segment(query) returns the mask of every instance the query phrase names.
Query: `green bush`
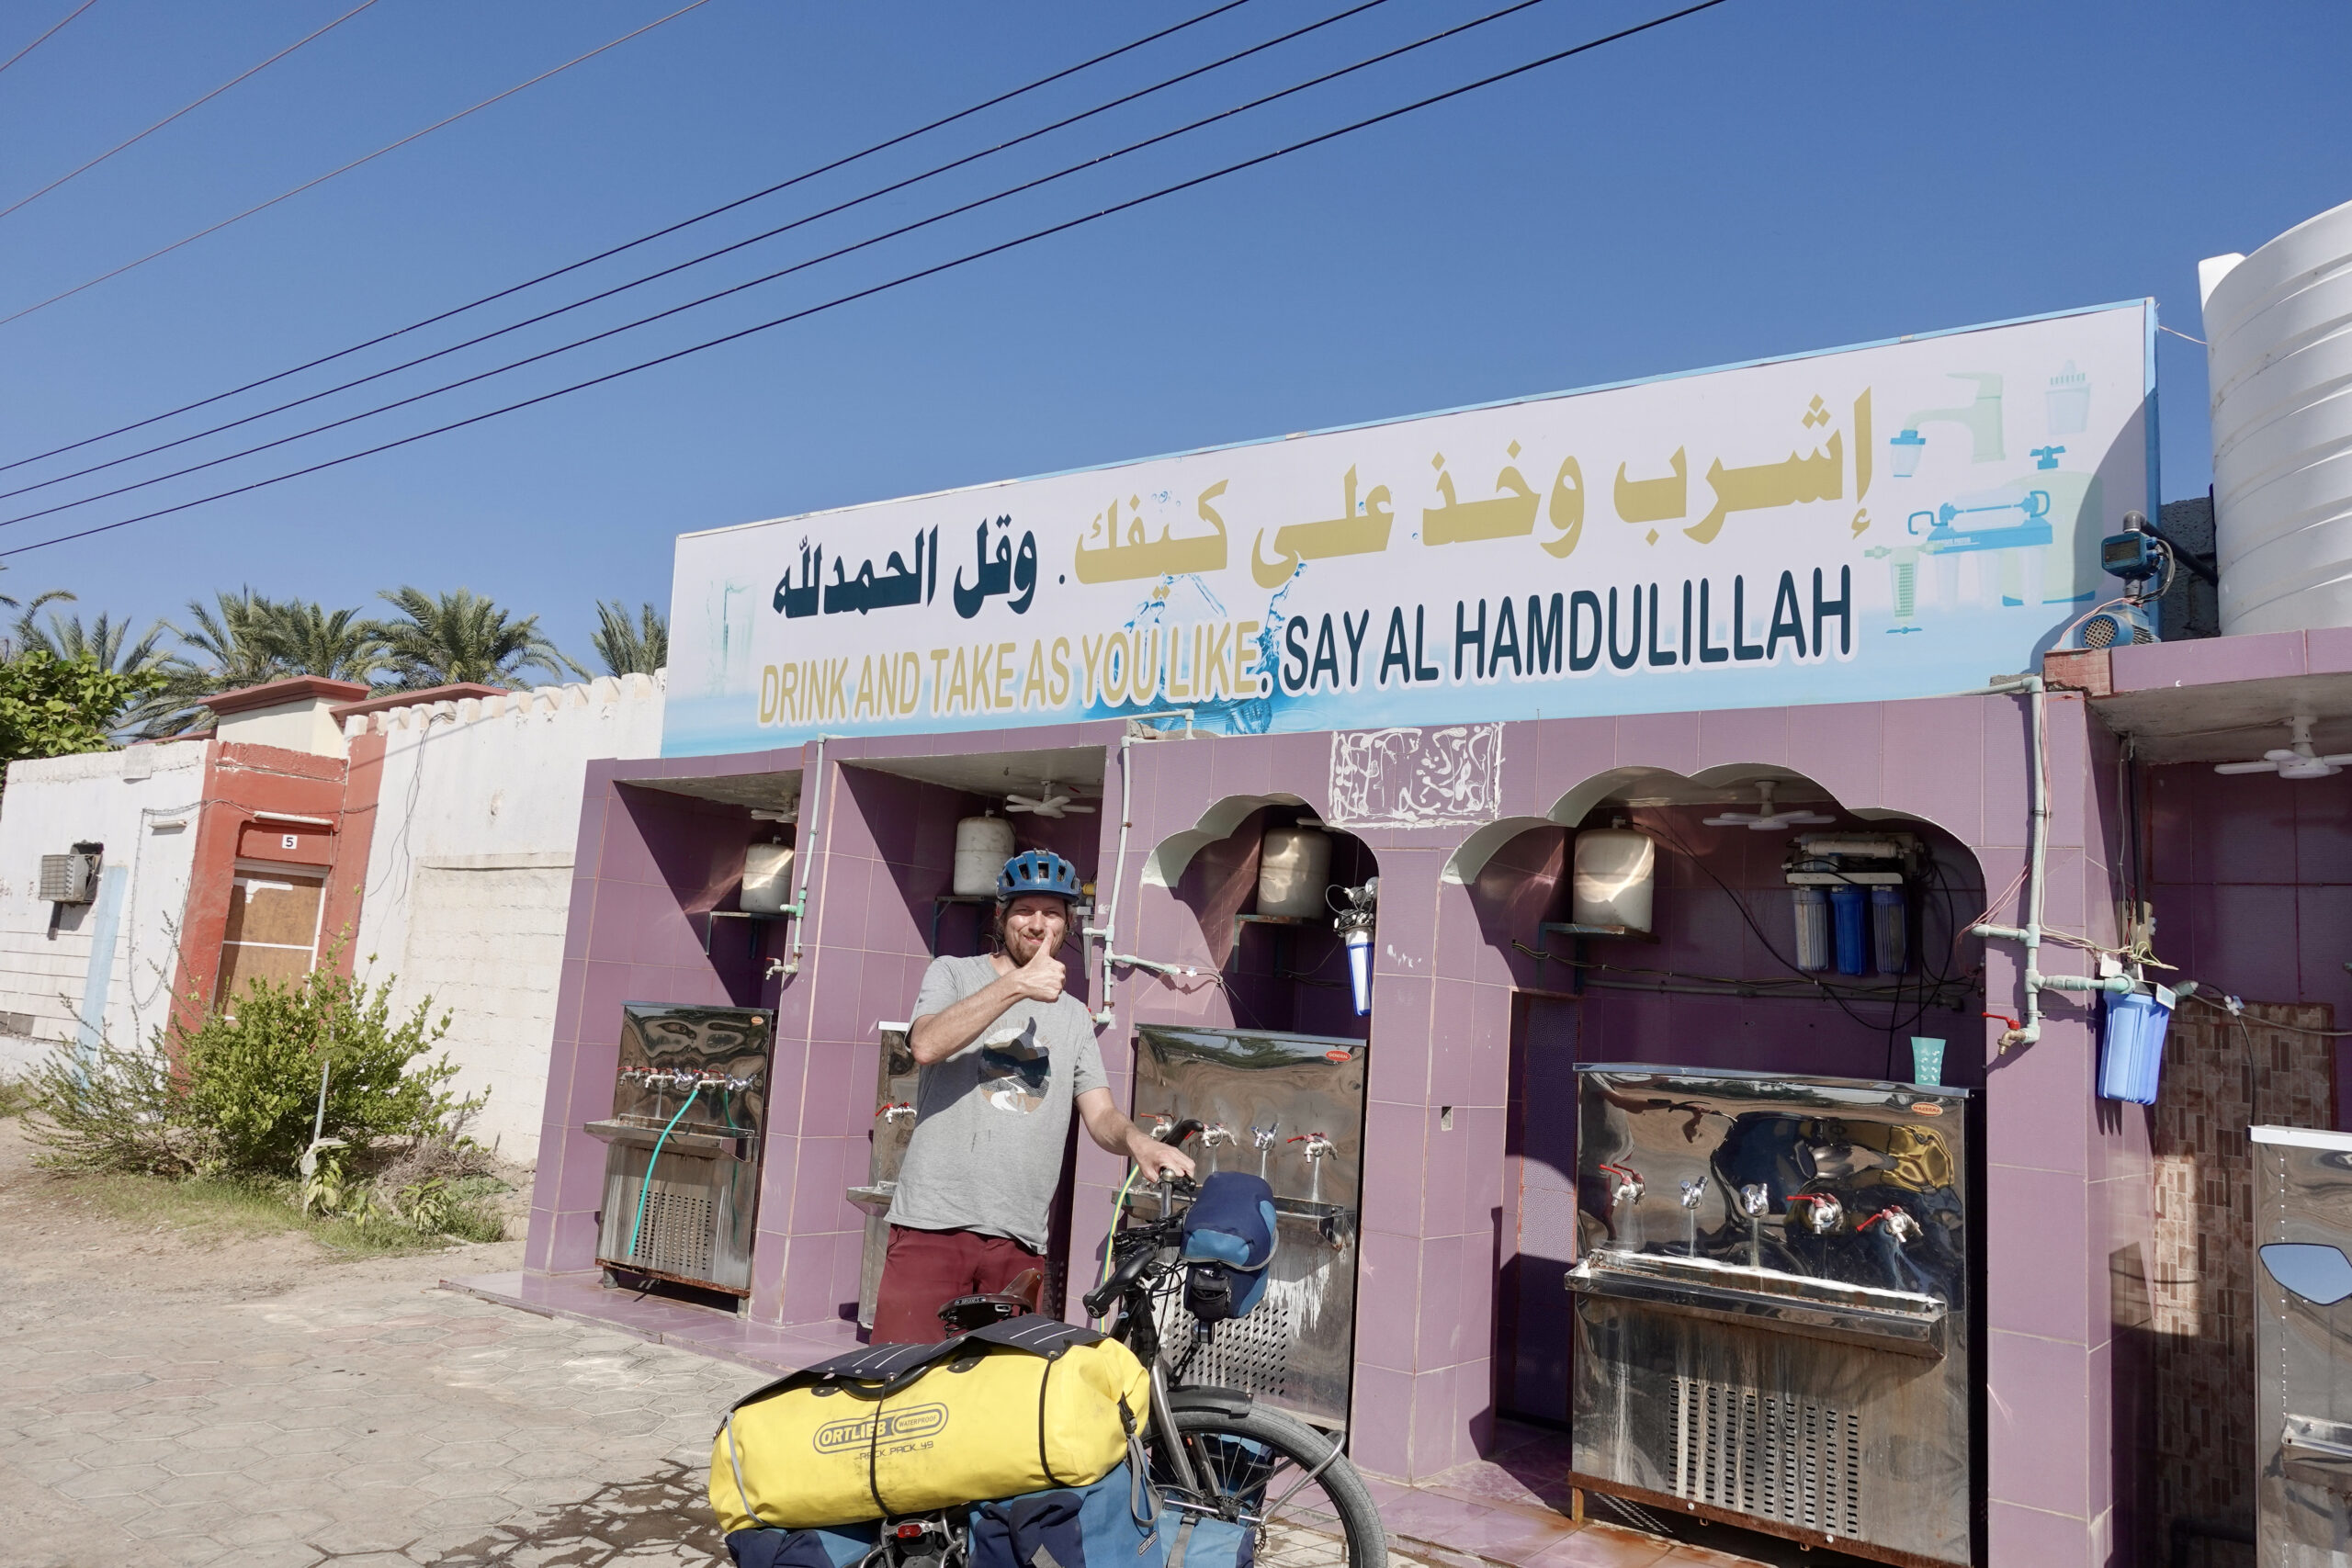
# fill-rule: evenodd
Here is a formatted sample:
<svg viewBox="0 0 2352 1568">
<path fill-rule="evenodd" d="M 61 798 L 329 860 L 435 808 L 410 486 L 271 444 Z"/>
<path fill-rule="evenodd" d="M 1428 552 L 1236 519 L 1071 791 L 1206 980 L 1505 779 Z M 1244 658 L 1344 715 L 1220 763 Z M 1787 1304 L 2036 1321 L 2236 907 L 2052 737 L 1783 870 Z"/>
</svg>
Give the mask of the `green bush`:
<svg viewBox="0 0 2352 1568">
<path fill-rule="evenodd" d="M 371 988 L 336 972 L 331 957 L 295 986 L 255 981 L 234 1001 L 235 1012 L 209 1011 L 195 1026 L 158 1029 L 143 1046 L 62 1044 L 33 1077 L 40 1119 L 31 1129 L 45 1165 L 68 1170 L 290 1177 L 311 1143 L 322 1062 L 330 1068 L 323 1135 L 359 1156 L 385 1138 L 452 1142 L 485 1097 L 460 1098 L 447 1088 L 458 1068 L 445 1057 L 422 1060 L 447 1033 L 449 1018 L 432 1019 L 429 1001 L 397 1021 L 390 1013 L 390 981 Z"/>
<path fill-rule="evenodd" d="M 296 986 L 256 980 L 236 999 L 234 1016 L 217 1010 L 179 1036 L 180 1112 L 209 1137 L 220 1169 L 287 1175 L 311 1145 L 323 1058 L 329 1068 L 323 1134 L 358 1150 L 389 1137 L 424 1138 L 446 1133 L 478 1111 L 484 1098 L 460 1099 L 445 1088 L 458 1069 L 447 1057 L 420 1061 L 448 1032 L 448 1015 L 432 1021 L 428 1002 L 398 1022 L 390 1016 L 390 982 L 370 988 L 322 964 Z"/>
</svg>

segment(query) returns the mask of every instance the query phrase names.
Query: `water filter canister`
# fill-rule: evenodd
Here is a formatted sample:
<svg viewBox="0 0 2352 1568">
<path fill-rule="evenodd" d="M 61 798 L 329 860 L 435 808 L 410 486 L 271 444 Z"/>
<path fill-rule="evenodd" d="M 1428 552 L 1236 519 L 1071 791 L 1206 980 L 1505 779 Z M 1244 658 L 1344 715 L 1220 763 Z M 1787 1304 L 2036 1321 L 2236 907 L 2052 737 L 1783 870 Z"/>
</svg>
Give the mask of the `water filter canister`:
<svg viewBox="0 0 2352 1568">
<path fill-rule="evenodd" d="M 1907 911 L 1905 891 L 1900 886 L 1881 886 L 1871 888 L 1870 896 L 1874 967 L 1880 974 L 1893 976 L 1904 973 L 1908 964 Z"/>
<path fill-rule="evenodd" d="M 1348 958 L 1355 1015 L 1359 1017 L 1369 1016 L 1371 998 L 1373 930 L 1369 927 L 1358 927 L 1345 932 L 1344 939 Z"/>
<path fill-rule="evenodd" d="M 1846 976 L 1860 976 L 1867 972 L 1870 949 L 1868 931 L 1868 903 L 1863 887 L 1839 885 L 1828 889 L 1837 971 Z"/>
<path fill-rule="evenodd" d="M 1826 889 L 1816 886 L 1802 886 L 1791 889 L 1795 931 L 1796 967 L 1804 972 L 1817 972 L 1827 969 L 1830 960 L 1829 909 Z"/>
</svg>

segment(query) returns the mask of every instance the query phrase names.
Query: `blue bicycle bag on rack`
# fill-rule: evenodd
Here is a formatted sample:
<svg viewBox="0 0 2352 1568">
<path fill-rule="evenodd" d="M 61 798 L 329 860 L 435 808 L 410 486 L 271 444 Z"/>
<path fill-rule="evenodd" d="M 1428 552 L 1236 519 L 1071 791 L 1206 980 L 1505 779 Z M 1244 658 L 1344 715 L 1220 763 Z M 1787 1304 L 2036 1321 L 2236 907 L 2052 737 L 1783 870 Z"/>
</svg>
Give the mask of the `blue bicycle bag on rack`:
<svg viewBox="0 0 2352 1568">
<path fill-rule="evenodd" d="M 1178 1516 L 1163 1508 L 1147 1487 L 1136 1485 L 1136 1471 L 1125 1462 L 1091 1485 L 1047 1490 L 973 1505 L 969 1510 L 968 1568 L 1041 1568 L 1049 1562 L 1062 1568 L 1162 1568 L 1168 1554 L 1169 1527 Z"/>
<path fill-rule="evenodd" d="M 1218 1171 L 1205 1178 L 1183 1217 L 1181 1256 L 1186 1264 L 1185 1304 L 1197 1322 L 1210 1324 L 1246 1315 L 1261 1299 L 1266 1288 L 1267 1269 L 1276 1249 L 1276 1213 L 1270 1186 L 1261 1177 L 1237 1171 Z"/>
</svg>

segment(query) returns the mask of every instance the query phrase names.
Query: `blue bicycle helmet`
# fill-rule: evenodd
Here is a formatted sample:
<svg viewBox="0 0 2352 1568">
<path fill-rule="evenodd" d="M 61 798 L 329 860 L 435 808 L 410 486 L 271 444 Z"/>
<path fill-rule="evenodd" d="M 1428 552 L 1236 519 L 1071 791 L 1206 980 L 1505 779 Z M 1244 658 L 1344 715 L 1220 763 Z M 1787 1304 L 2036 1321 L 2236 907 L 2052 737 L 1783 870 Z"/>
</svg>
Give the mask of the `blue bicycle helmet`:
<svg viewBox="0 0 2352 1568">
<path fill-rule="evenodd" d="M 1074 865 L 1051 851 L 1030 850 L 1014 856 L 1006 863 L 996 883 L 996 896 L 1000 903 L 1027 894 L 1046 894 L 1074 901 L 1080 897 L 1080 880 Z"/>
</svg>

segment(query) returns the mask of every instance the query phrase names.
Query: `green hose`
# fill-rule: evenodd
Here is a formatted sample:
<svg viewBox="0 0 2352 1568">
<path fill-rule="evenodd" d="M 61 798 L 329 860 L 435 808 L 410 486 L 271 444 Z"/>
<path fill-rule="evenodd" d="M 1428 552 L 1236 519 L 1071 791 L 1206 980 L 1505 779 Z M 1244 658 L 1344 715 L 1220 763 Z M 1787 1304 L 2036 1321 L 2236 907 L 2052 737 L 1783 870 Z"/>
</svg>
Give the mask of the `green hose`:
<svg viewBox="0 0 2352 1568">
<path fill-rule="evenodd" d="M 625 1257 L 635 1258 L 655 1166 L 670 1134 L 697 1097 L 702 1084 L 696 1083 L 662 1134 L 655 1145 L 640 1187 L 640 1197 Z"/>
</svg>

